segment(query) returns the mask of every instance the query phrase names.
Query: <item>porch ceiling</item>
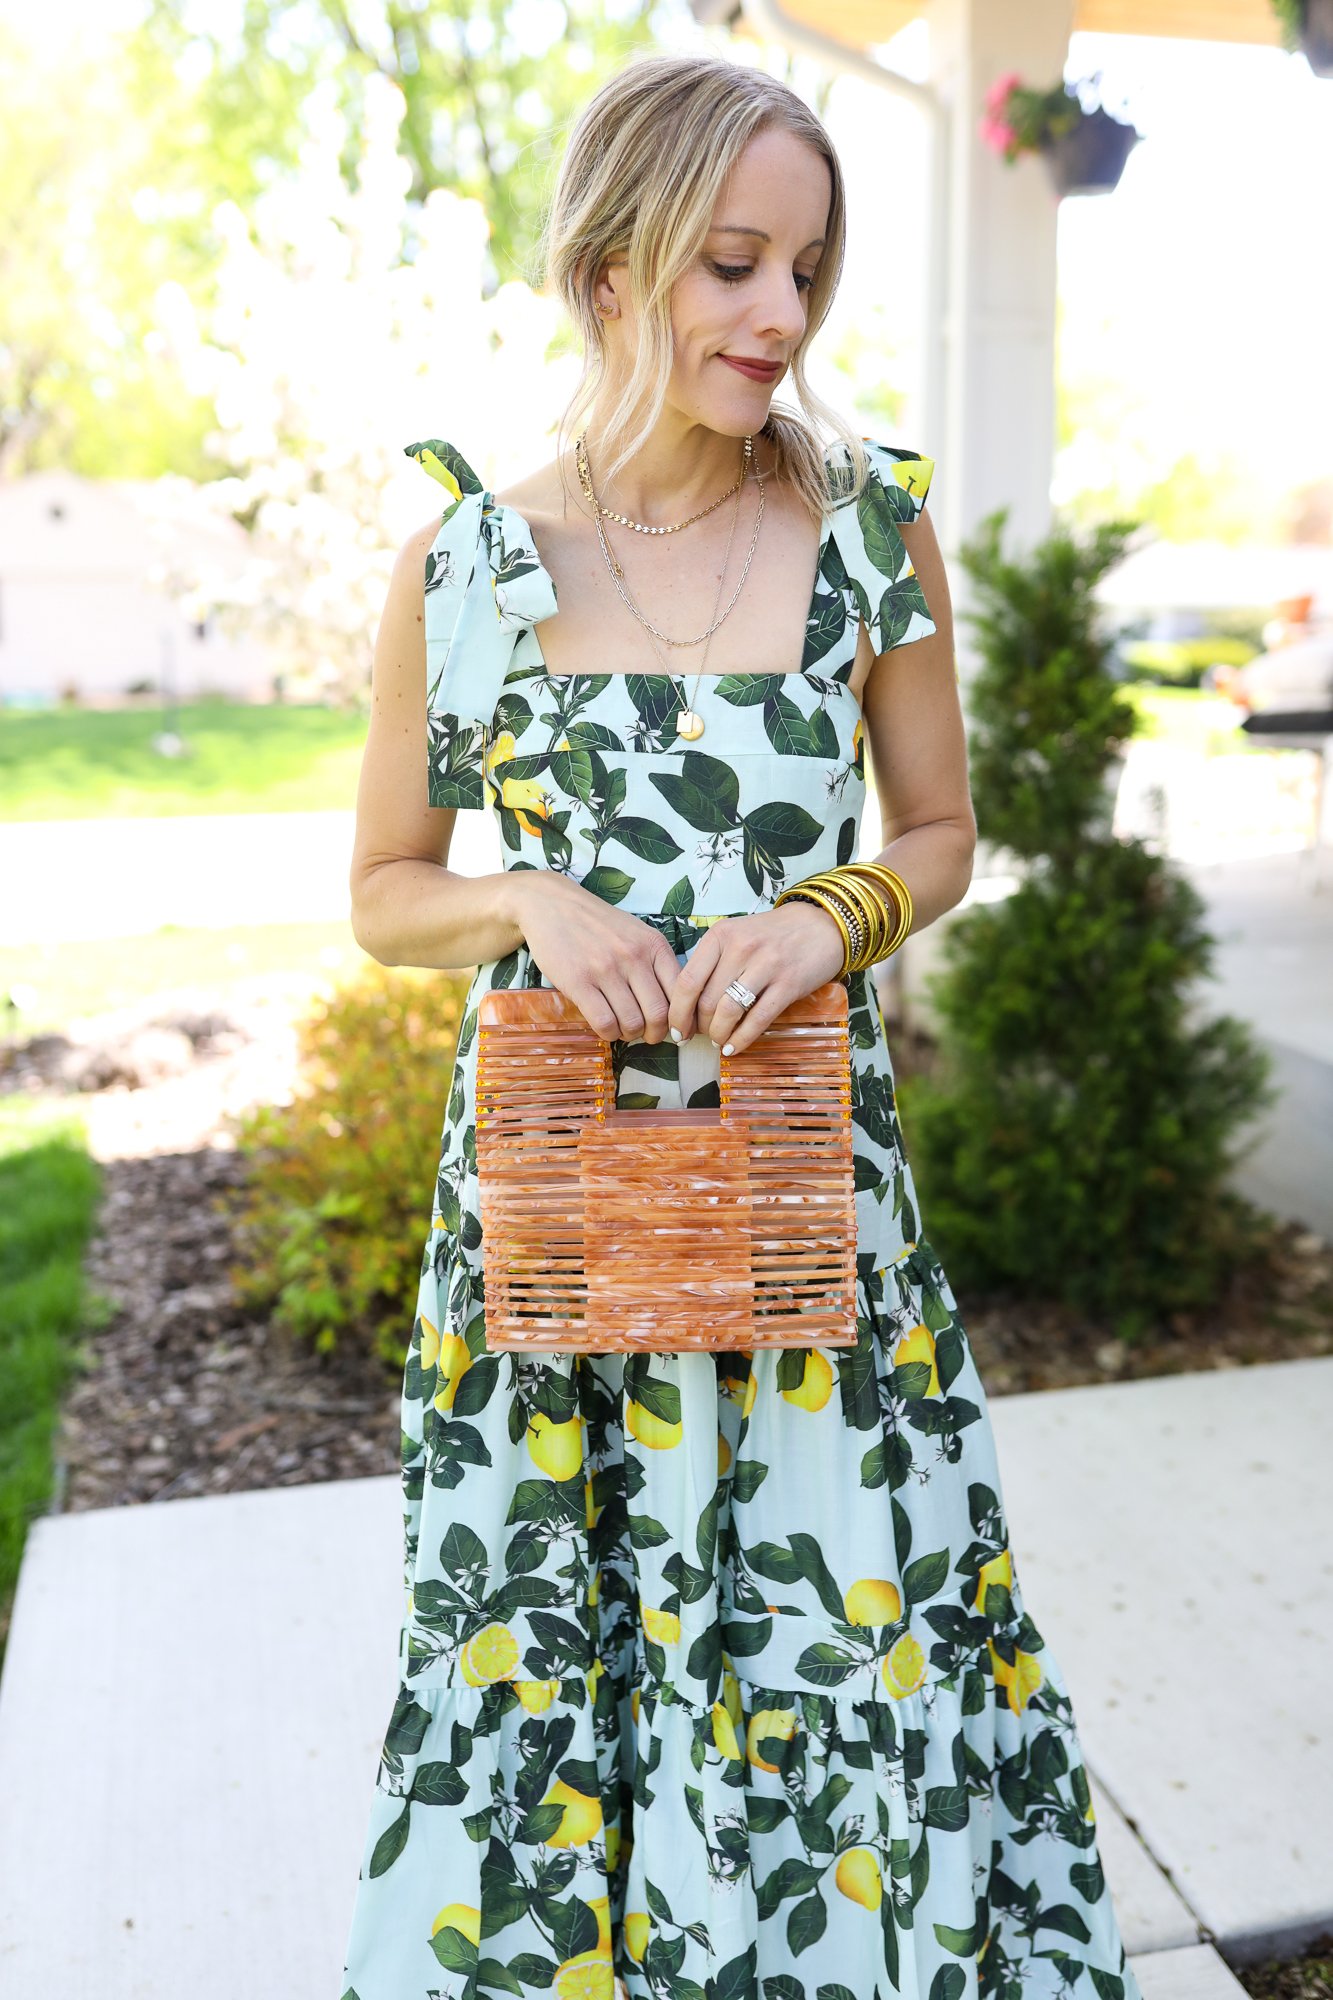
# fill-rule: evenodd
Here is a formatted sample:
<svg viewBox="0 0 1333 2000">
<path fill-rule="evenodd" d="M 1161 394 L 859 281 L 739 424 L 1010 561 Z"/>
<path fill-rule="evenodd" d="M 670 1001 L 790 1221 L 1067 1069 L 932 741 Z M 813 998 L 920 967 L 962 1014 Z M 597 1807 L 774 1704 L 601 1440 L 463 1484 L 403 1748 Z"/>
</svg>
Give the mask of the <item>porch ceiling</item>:
<svg viewBox="0 0 1333 2000">
<path fill-rule="evenodd" d="M 1278 46 L 1279 36 L 1271 0 L 1075 0 L 1073 30 L 1238 42 Z M 797 21 L 831 35 L 862 51 L 884 42 L 918 16 L 929 13 L 929 0 L 783 0 L 784 11 Z"/>
</svg>

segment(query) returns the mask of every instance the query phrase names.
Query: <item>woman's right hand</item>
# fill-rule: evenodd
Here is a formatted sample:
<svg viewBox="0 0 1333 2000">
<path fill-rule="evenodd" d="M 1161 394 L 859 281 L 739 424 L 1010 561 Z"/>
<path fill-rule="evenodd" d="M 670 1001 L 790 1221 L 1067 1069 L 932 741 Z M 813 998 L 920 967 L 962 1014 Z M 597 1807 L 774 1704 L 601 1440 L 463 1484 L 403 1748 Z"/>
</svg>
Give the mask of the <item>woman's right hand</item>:
<svg viewBox="0 0 1333 2000">
<path fill-rule="evenodd" d="M 619 910 L 555 870 L 507 870 L 505 886 L 512 911 L 532 957 L 547 981 L 580 1009 L 592 1030 L 604 1039 L 658 1043 L 666 1036 L 670 1000 L 680 968 L 666 937 L 630 913 Z"/>
</svg>

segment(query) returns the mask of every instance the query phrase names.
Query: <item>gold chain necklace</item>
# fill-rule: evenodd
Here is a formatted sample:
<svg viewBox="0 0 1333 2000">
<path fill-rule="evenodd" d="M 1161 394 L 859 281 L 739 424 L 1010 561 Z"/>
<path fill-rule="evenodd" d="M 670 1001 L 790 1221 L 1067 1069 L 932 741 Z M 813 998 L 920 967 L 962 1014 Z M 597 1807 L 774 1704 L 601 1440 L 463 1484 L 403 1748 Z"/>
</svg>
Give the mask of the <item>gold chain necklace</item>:
<svg viewBox="0 0 1333 2000">
<path fill-rule="evenodd" d="M 753 457 L 753 438 L 748 434 L 744 440 L 742 468 L 736 482 L 705 508 L 675 524 L 655 526 L 641 523 L 605 507 L 598 501 L 593 489 L 587 453 L 586 430 L 575 439 L 576 466 L 585 494 L 599 517 L 603 516 L 639 533 L 651 535 L 673 534 L 708 515 L 739 490 L 750 470 Z"/>
<path fill-rule="evenodd" d="M 716 615 L 704 633 L 685 639 L 673 639 L 651 623 L 636 603 L 623 582 L 624 569 L 609 548 L 601 510 L 594 493 L 595 525 L 603 555 L 611 573 L 613 584 L 626 607 L 643 627 L 663 644 L 683 648 L 701 644 L 715 632 L 731 613 L 745 584 L 757 545 L 764 512 L 766 485 L 760 481 L 758 510 L 750 544 L 737 585 L 725 610 L 720 616 Z"/>
<path fill-rule="evenodd" d="M 676 727 L 678 736 L 693 742 L 704 733 L 705 722 L 694 706 L 716 623 L 703 640 L 704 649 L 696 675 L 694 689 L 685 707 L 677 717 Z M 714 608 L 715 619 L 731 555 L 740 508 L 740 490 L 738 484 L 728 540 Z M 654 639 L 650 637 L 649 641 L 667 677 L 675 680 L 680 677 L 674 675 Z M 599 535 L 604 555 L 613 563 L 604 535 L 599 522 Z"/>
</svg>

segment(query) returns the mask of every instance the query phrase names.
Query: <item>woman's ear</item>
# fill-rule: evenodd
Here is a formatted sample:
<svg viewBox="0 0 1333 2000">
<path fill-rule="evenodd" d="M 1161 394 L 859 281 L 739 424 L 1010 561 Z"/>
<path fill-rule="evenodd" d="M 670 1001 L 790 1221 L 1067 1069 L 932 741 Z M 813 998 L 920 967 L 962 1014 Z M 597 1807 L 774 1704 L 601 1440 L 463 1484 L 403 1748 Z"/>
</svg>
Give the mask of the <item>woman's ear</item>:
<svg viewBox="0 0 1333 2000">
<path fill-rule="evenodd" d="M 593 290 L 593 304 L 600 318 L 607 320 L 620 316 L 620 308 L 609 264 L 603 264 L 600 269 Z"/>
</svg>

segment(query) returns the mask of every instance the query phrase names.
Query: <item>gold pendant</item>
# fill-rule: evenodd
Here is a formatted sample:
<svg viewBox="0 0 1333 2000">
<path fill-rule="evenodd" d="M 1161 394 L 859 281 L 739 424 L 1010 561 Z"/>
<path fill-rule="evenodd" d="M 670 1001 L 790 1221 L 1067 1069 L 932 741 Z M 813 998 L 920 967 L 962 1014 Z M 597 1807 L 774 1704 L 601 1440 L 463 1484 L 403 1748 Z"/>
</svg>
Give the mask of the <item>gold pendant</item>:
<svg viewBox="0 0 1333 2000">
<path fill-rule="evenodd" d="M 692 741 L 700 737 L 704 732 L 704 721 L 701 715 L 687 708 L 679 716 L 677 722 L 677 732 L 679 736 Z"/>
</svg>

